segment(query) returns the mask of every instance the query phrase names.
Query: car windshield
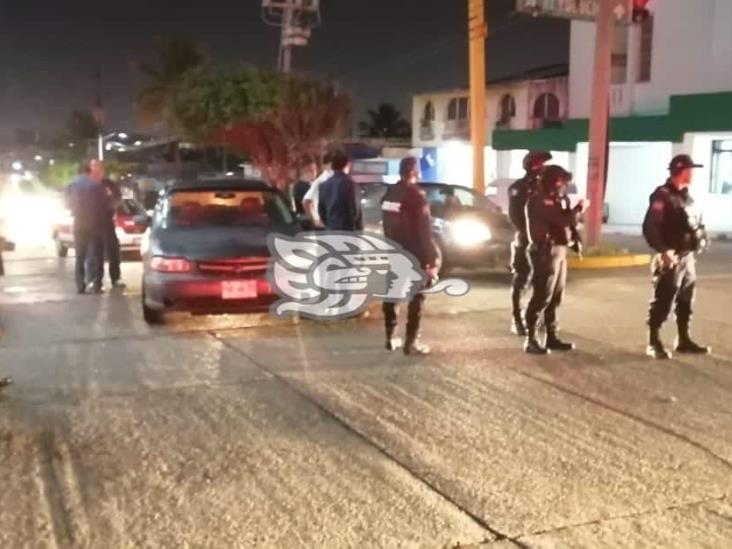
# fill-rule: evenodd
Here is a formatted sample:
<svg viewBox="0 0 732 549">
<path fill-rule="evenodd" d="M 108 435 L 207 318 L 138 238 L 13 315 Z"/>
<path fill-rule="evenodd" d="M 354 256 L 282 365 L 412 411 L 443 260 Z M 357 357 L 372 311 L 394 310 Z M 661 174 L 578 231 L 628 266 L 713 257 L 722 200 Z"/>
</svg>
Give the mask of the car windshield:
<svg viewBox="0 0 732 549">
<path fill-rule="evenodd" d="M 273 191 L 227 190 L 187 190 L 174 192 L 163 202 L 160 214 L 166 227 L 184 227 L 195 228 L 215 226 L 250 226 L 267 227 L 287 225 L 294 223 L 292 215 L 282 198 Z"/>
<path fill-rule="evenodd" d="M 449 210 L 480 209 L 487 210 L 492 213 L 499 213 L 499 209 L 493 202 L 470 189 L 464 187 L 445 185 L 423 185 L 422 188 L 425 192 L 429 204 L 434 214 L 442 215 Z"/>
</svg>

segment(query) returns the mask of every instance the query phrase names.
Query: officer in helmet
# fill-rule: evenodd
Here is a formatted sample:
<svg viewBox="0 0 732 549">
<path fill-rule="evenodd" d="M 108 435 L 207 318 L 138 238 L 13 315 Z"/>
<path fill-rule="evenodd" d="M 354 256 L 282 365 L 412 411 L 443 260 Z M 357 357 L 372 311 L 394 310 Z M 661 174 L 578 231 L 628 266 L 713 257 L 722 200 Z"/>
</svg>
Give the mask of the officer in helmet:
<svg viewBox="0 0 732 549">
<path fill-rule="evenodd" d="M 652 266 L 654 293 L 649 309 L 648 321 L 649 335 L 647 354 L 655 359 L 670 359 L 671 355 L 664 346 L 660 338 L 661 327 L 669 315 L 674 302 L 678 333 L 676 351 L 685 354 L 703 355 L 711 352 L 711 348 L 694 343 L 690 335 L 690 327 L 696 283 L 696 253 L 703 251 L 708 243 L 706 232 L 689 193 L 692 177 L 692 170 L 702 166 L 696 163 L 687 155 L 677 155 L 669 164 L 670 178 L 651 195 L 649 208 L 643 226 L 643 233 L 648 243 L 657 253 L 653 260 Z"/>
<path fill-rule="evenodd" d="M 526 208 L 527 230 L 529 241 L 529 259 L 533 270 L 532 285 L 533 291 L 526 313 L 526 324 L 527 336 L 524 350 L 530 354 L 545 355 L 553 351 L 570 351 L 574 349 L 574 344 L 561 341 L 557 335 L 558 327 L 557 311 L 562 300 L 567 274 L 567 249 L 573 244 L 572 235 L 578 222 L 578 217 L 586 210 L 588 203 L 582 200 L 572 209 L 565 197 L 572 175 L 559 166 L 553 165 L 545 168 L 542 172 L 538 189 L 528 200 Z M 546 344 L 540 343 L 537 333 L 540 319 L 543 319 L 546 330 Z"/>
<path fill-rule="evenodd" d="M 545 164 L 553 157 L 548 151 L 531 151 L 524 157 L 523 166 L 526 172 L 524 176 L 512 184 L 508 189 L 509 201 L 508 211 L 509 217 L 516 230 L 515 238 L 511 245 L 511 269 L 513 275 L 511 297 L 513 318 L 511 329 L 512 333 L 521 336 L 526 336 L 526 330 L 521 302 L 522 296 L 526 289 L 531 275 L 531 267 L 527 253 L 527 249 L 529 244 L 525 213 L 526 205 L 529 198 L 536 190 L 541 172 Z"/>
<path fill-rule="evenodd" d="M 400 182 L 389 187 L 382 200 L 381 206 L 382 212 L 384 235 L 398 243 L 407 251 L 415 256 L 426 273 L 429 281 L 437 280 L 439 268 L 439 255 L 433 238 L 429 206 L 423 192 L 419 187 L 419 160 L 410 156 L 403 159 L 400 164 Z M 417 293 L 408 305 L 408 316 L 406 328 L 406 337 L 403 350 L 404 354 L 414 356 L 430 354 L 430 348 L 419 341 L 422 310 L 425 298 L 424 293 Z M 397 303 L 384 302 L 383 306 L 386 334 L 386 349 L 391 351 L 399 346 L 399 340 L 394 337 L 397 324 Z"/>
</svg>

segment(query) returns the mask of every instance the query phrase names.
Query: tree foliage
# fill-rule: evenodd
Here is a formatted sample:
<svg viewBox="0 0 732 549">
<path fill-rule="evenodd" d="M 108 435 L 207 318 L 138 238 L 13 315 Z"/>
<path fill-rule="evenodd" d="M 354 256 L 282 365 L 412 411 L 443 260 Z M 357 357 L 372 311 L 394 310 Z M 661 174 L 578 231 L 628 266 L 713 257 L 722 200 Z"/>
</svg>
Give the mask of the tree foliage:
<svg viewBox="0 0 732 549">
<path fill-rule="evenodd" d="M 271 183 L 284 187 L 289 180 L 290 171 L 304 161 L 319 158 L 330 143 L 346 126 L 350 112 L 350 99 L 331 83 L 306 77 L 250 68 L 245 68 L 227 72 L 191 71 L 182 80 L 172 101 L 172 110 L 178 124 L 189 137 L 200 142 L 225 146 L 247 155 Z"/>
<path fill-rule="evenodd" d="M 195 41 L 185 38 L 168 38 L 158 42 L 155 62 L 136 64 L 135 68 L 148 80 L 148 87 L 139 94 L 136 101 L 136 110 L 142 124 L 148 127 L 157 123 L 164 123 L 170 127 L 174 121 L 169 108 L 176 89 L 186 74 L 193 70 L 207 65 L 209 61 L 209 56 L 205 48 Z"/>
<path fill-rule="evenodd" d="M 400 110 L 394 105 L 390 103 L 380 103 L 376 110 L 370 110 L 367 112 L 368 120 L 360 122 L 359 129 L 364 137 L 381 138 L 406 138 L 411 136 L 411 125 L 403 116 Z"/>
<path fill-rule="evenodd" d="M 81 141 L 85 140 L 94 139 L 99 135 L 100 128 L 92 112 L 76 110 L 72 112 L 68 120 L 66 129 L 70 138 Z"/>
</svg>

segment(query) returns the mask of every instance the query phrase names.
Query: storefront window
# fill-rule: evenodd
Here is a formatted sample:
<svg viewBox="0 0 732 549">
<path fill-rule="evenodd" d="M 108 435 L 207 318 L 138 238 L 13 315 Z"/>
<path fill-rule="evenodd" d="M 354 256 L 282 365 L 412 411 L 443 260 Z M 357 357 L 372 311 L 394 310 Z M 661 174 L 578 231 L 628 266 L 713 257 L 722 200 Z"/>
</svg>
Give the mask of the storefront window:
<svg viewBox="0 0 732 549">
<path fill-rule="evenodd" d="M 712 165 L 710 187 L 710 193 L 715 194 L 732 195 L 732 140 L 715 140 L 712 144 Z"/>
</svg>

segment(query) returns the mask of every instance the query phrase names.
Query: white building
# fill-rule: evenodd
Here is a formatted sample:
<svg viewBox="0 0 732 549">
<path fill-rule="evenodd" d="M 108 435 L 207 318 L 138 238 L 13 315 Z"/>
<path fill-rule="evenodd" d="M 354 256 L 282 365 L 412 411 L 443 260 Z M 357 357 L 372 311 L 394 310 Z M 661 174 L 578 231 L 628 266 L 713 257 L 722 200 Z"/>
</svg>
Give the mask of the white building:
<svg viewBox="0 0 732 549">
<path fill-rule="evenodd" d="M 629 27 L 617 27 L 613 55 L 613 83 L 611 89 L 611 139 L 606 200 L 609 212 L 609 224 L 615 230 L 639 231 L 650 193 L 668 177 L 667 166 L 673 154 L 688 153 L 706 167 L 695 171 L 692 193 L 703 210 L 707 226 L 713 231 L 732 232 L 732 32 L 732 0 L 664 0 L 651 3 L 652 17 L 643 23 Z M 560 102 L 559 115 L 546 118 L 549 123 L 537 122 L 532 110 L 538 96 L 525 92 L 533 86 L 531 79 L 508 85 L 515 101 L 514 115 L 506 124 L 506 117 L 501 118 L 500 100 L 507 90 L 489 85 L 488 106 L 489 149 L 486 155 L 487 180 L 517 177 L 521 173 L 520 160 L 528 149 L 551 149 L 558 162 L 573 171 L 580 192 L 585 193 L 588 156 L 587 144 L 594 58 L 595 23 L 572 21 L 571 28 L 569 75 L 566 94 L 555 93 Z M 437 151 L 459 148 L 441 128 L 450 121 L 445 103 L 458 96 L 467 97 L 467 91 L 438 95 L 421 95 L 414 98 L 415 145 L 437 147 Z M 435 113 L 432 120 L 432 140 L 427 129 L 421 134 L 422 120 L 429 121 L 426 104 L 432 97 Z M 440 167 L 438 175 L 453 175 L 454 167 Z M 463 180 L 470 181 L 469 163 Z M 470 159 L 469 150 L 458 164 Z M 459 123 L 468 128 L 467 120 Z"/>
</svg>

